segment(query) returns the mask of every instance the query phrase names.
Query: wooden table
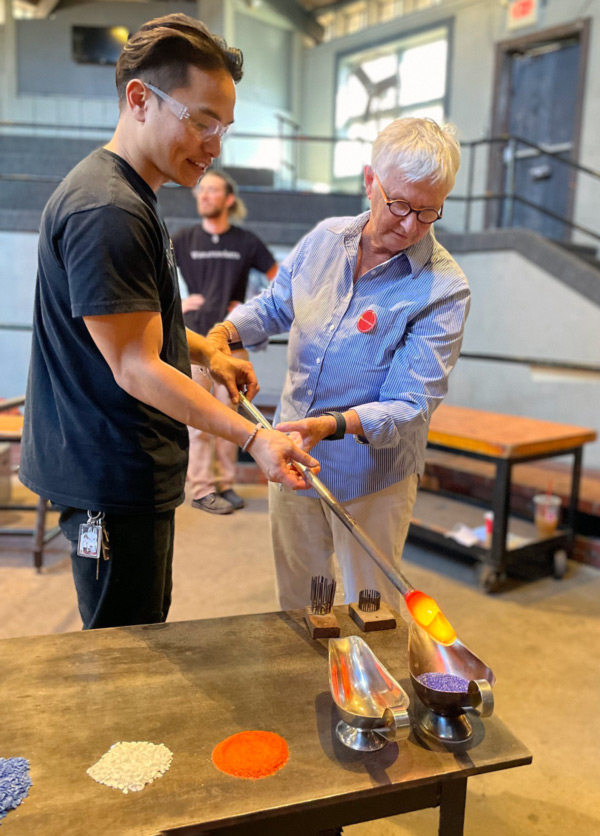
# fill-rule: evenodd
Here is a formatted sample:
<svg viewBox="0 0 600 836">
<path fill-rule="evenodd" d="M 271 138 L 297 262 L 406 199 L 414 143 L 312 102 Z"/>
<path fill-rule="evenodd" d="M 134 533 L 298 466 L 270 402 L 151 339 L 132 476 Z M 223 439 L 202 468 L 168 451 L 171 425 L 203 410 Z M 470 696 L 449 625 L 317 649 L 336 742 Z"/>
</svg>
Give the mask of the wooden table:
<svg viewBox="0 0 600 836">
<path fill-rule="evenodd" d="M 330 828 L 429 807 L 440 806 L 440 836 L 462 835 L 467 778 L 472 775 L 527 764 L 532 756 L 497 717 L 472 721 L 478 745 L 453 753 L 436 744 L 427 749 L 412 732 L 410 739 L 369 754 L 349 750 L 338 741 L 333 730 L 339 719 L 329 691 L 327 642 L 310 640 L 299 611 L 5 640 L 0 642 L 2 724 L 0 756 L 29 758 L 33 783 L 28 798 L 3 820 L 2 836 L 192 836 L 210 833 L 243 836 L 308 836 Z M 94 782 L 85 771 L 117 741 L 147 741 L 166 744 L 174 754 L 170 771 L 140 792 L 125 794 Z M 273 776 L 253 782 L 219 773 L 210 760 L 214 745 L 229 735 L 249 729 L 272 730 L 286 738 L 291 752 L 287 765 Z M 411 713 L 419 708 L 407 674 L 407 627 L 401 619 L 397 629 L 365 636 L 369 645 L 411 696 Z M 336 609 L 343 636 L 359 632 L 342 607 Z"/>
<path fill-rule="evenodd" d="M 46 516 L 49 509 L 49 503 L 45 498 L 39 497 L 36 504 L 19 504 L 13 503 L 0 505 L 0 511 L 23 512 L 35 512 L 35 523 L 33 528 L 0 528 L 0 535 L 15 536 L 26 536 L 32 538 L 32 553 L 34 566 L 39 573 L 43 564 L 43 553 L 44 545 L 52 540 L 61 532 L 58 525 L 46 530 Z M 14 444 L 20 443 L 22 435 L 24 418 L 21 414 L 3 414 L 3 410 L 9 409 L 24 404 L 25 397 L 21 397 L 0 403 L 0 442 L 6 442 Z"/>
<path fill-rule="evenodd" d="M 492 462 L 497 468 L 491 509 L 494 513 L 494 524 L 490 549 L 480 546 L 464 547 L 447 538 L 447 528 L 438 521 L 415 517 L 411 524 L 410 535 L 482 560 L 484 565 L 481 575 L 482 586 L 487 591 L 497 591 L 510 563 L 524 567 L 539 560 L 548 564 L 556 577 L 561 577 L 566 567 L 566 557 L 572 554 L 575 531 L 575 522 L 581 473 L 583 444 L 596 440 L 596 430 L 529 418 L 489 412 L 442 404 L 432 415 L 428 436 L 428 447 Z M 568 454 L 573 456 L 571 493 L 564 526 L 554 536 L 539 540 L 532 527 L 530 541 L 519 547 L 508 550 L 507 543 L 512 467 L 517 464 Z"/>
</svg>

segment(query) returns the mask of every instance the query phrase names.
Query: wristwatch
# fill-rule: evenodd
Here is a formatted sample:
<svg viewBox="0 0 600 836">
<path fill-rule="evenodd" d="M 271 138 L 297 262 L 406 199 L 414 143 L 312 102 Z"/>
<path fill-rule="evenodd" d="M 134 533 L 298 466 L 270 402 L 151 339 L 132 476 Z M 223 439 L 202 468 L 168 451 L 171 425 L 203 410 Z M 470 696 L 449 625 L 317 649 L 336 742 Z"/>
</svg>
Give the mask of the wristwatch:
<svg viewBox="0 0 600 836">
<path fill-rule="evenodd" d="M 324 415 L 328 415 L 334 417 L 336 422 L 336 431 L 322 440 L 340 440 L 344 438 L 346 431 L 346 421 L 342 413 L 334 411 L 327 411 L 321 414 Z"/>
</svg>

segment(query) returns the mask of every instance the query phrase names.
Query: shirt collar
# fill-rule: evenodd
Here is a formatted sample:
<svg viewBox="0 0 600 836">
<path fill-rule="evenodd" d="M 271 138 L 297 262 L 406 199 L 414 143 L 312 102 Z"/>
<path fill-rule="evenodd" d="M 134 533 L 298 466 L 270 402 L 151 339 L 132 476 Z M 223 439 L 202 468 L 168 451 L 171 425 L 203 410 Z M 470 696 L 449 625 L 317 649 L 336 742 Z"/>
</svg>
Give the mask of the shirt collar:
<svg viewBox="0 0 600 836">
<path fill-rule="evenodd" d="M 411 268 L 412 277 L 417 278 L 420 273 L 431 259 L 433 254 L 435 238 L 434 233 L 433 226 L 430 226 L 428 233 L 418 243 L 407 248 L 404 252 L 410 264 Z"/>
<path fill-rule="evenodd" d="M 413 279 L 417 277 L 431 259 L 433 252 L 435 239 L 433 225 L 429 231 L 422 240 L 391 257 L 388 261 L 390 263 L 396 259 L 405 256 L 409 262 Z M 337 234 L 342 234 L 345 243 L 354 243 L 358 247 L 357 239 L 361 234 L 370 216 L 370 210 L 351 218 L 336 218 L 327 229 Z"/>
</svg>

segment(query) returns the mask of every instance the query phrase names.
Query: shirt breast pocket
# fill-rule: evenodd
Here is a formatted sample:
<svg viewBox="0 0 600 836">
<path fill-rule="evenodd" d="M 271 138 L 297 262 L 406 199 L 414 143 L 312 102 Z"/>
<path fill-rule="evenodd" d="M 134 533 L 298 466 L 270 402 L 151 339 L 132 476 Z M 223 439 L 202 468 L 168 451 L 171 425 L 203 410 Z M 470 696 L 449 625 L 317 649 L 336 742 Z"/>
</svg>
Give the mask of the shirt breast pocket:
<svg viewBox="0 0 600 836">
<path fill-rule="evenodd" d="M 359 355 L 366 365 L 373 365 L 378 367 L 388 365 L 394 353 L 403 342 L 407 324 L 406 312 L 401 309 L 395 309 L 380 305 L 372 304 L 365 306 L 363 312 L 357 316 L 353 325 L 354 335 L 354 342 L 357 347 Z"/>
</svg>

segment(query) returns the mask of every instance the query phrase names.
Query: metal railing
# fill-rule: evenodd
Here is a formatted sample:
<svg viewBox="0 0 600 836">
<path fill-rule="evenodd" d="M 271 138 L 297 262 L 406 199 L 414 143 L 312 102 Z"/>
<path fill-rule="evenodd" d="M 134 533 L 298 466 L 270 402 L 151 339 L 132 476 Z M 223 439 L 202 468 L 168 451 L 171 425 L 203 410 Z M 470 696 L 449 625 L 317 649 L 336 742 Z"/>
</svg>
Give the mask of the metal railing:
<svg viewBox="0 0 600 836">
<path fill-rule="evenodd" d="M 466 351 L 460 353 L 460 359 L 513 364 L 535 368 L 568 372 L 600 374 L 600 365 L 596 364 L 570 362 L 552 359 L 528 357 L 513 355 L 475 353 Z M 269 345 L 287 347 L 289 341 L 287 335 L 282 334 L 268 340 Z"/>
<path fill-rule="evenodd" d="M 595 230 L 578 223 L 567 217 L 534 202 L 524 195 L 518 193 L 516 179 L 516 163 L 519 146 L 531 149 L 536 156 L 548 156 L 568 168 L 572 175 L 579 173 L 590 177 L 595 184 L 600 184 L 600 171 L 563 157 L 564 151 L 550 149 L 519 136 L 507 134 L 501 136 L 472 141 L 461 142 L 461 149 L 469 148 L 469 156 L 467 166 L 467 174 L 466 195 L 450 195 L 448 201 L 465 201 L 464 233 L 471 232 L 472 204 L 478 201 L 490 202 L 501 201 L 505 204 L 502 220 L 497 226 L 512 227 L 514 222 L 514 206 L 518 203 L 531 209 L 543 216 L 562 223 L 571 230 L 576 230 L 600 242 L 600 230 Z M 501 145 L 504 151 L 503 156 L 506 166 L 504 181 L 506 188 L 496 192 L 487 191 L 483 194 L 473 194 L 477 149 L 481 147 L 490 148 L 495 145 Z"/>
<path fill-rule="evenodd" d="M 543 368 L 568 372 L 580 372 L 596 374 L 600 374 L 600 365 L 596 364 L 567 362 L 559 360 L 497 354 L 486 354 L 470 352 L 461 352 L 460 357 L 466 360 L 471 360 L 522 365 L 537 368 Z M 32 324 L 18 323 L 0 323 L 0 331 L 11 331 L 32 332 L 33 328 Z M 288 334 L 281 334 L 268 339 L 269 346 L 288 346 Z"/>
<path fill-rule="evenodd" d="M 596 191 L 597 197 L 590 195 L 590 204 L 597 204 L 600 197 L 600 171 L 565 158 L 563 150 L 556 150 L 515 135 L 507 135 L 462 142 L 463 156 L 463 168 L 466 172 L 466 179 L 463 193 L 453 193 L 448 198 L 448 202 L 465 205 L 461 228 L 464 233 L 474 232 L 473 207 L 482 202 L 487 208 L 496 204 L 496 217 L 486 211 L 484 220 L 477 225 L 479 229 L 512 227 L 515 221 L 515 206 L 525 207 L 538 216 L 563 225 L 570 234 L 576 232 L 600 243 L 600 227 L 593 228 L 568 214 L 563 214 L 531 200 L 530 196 L 519 191 L 516 175 L 516 157 L 526 149 L 534 156 L 550 158 L 568 169 L 567 201 L 574 205 L 575 186 L 580 187 L 583 183 L 576 183 L 576 178 L 586 177 Z M 226 151 L 229 143 L 271 141 L 278 144 L 277 163 L 281 168 L 279 179 L 275 181 L 275 189 L 311 191 L 310 181 L 301 179 L 300 150 L 310 144 L 324 144 L 333 150 L 337 142 L 350 142 L 343 137 L 308 135 L 302 134 L 297 123 L 285 116 L 277 115 L 278 130 L 276 134 L 241 132 L 234 131 L 223 140 Z M 96 134 L 103 130 L 108 137 L 110 129 L 98 126 L 39 124 L 34 126 L 21 122 L 0 122 L 0 131 L 26 129 L 52 130 Z M 4 172 L 0 170 L 0 181 L 53 183 L 62 180 L 60 175 Z M 331 190 L 359 194 L 363 191 L 362 174 L 340 180 L 331 176 L 324 185 Z M 496 182 L 493 188 L 476 191 L 476 171 L 478 183 L 489 182 L 492 167 Z M 488 157 L 481 171 L 477 172 L 480 148 L 487 150 Z M 235 166 L 226 153 L 218 162 L 219 167 Z M 366 140 L 354 140 L 355 144 L 370 145 Z M 289 145 L 289 154 L 282 150 L 284 145 Z"/>
</svg>

